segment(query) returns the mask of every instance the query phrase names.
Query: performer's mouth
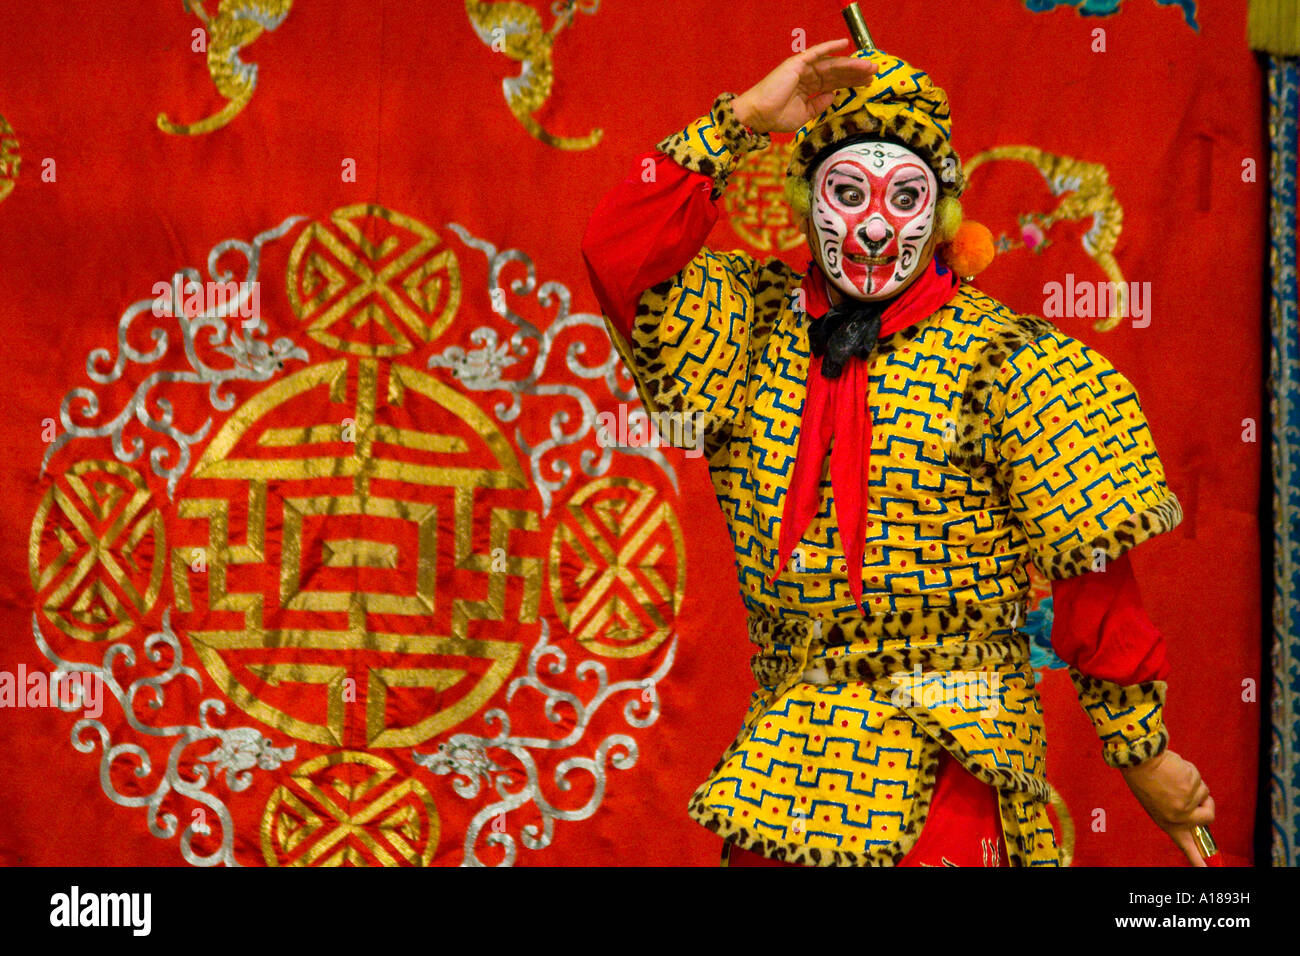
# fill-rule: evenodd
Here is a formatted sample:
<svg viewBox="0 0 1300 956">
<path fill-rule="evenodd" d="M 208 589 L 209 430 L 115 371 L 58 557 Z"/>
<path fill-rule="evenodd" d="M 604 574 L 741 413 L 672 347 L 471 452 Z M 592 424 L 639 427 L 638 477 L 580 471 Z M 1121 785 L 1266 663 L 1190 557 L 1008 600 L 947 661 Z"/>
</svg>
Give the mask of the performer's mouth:
<svg viewBox="0 0 1300 956">
<path fill-rule="evenodd" d="M 872 267 L 879 267 L 892 265 L 896 260 L 898 256 L 874 256 L 846 253 L 845 258 L 856 264 Z"/>
</svg>

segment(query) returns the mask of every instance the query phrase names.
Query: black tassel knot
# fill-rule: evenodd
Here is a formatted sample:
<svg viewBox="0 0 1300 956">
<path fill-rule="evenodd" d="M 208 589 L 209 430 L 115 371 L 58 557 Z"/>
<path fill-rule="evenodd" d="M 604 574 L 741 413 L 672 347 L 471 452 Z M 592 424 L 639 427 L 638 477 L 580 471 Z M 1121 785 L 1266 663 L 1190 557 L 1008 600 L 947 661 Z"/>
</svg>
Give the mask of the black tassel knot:
<svg viewBox="0 0 1300 956">
<path fill-rule="evenodd" d="M 827 379 L 835 379 L 841 374 L 846 363 L 852 358 L 869 359 L 878 341 L 885 303 L 864 302 L 856 300 L 846 300 L 830 308 L 824 316 L 813 321 L 809 327 L 810 344 L 813 355 L 822 357 L 821 372 Z"/>
</svg>

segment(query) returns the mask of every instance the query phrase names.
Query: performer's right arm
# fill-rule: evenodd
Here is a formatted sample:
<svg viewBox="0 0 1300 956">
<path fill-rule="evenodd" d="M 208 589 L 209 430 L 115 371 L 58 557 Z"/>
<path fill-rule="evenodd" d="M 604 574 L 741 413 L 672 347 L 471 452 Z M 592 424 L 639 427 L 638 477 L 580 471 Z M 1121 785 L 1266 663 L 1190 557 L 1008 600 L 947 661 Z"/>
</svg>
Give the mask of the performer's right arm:
<svg viewBox="0 0 1300 956">
<path fill-rule="evenodd" d="M 718 437 L 745 413 L 751 333 L 756 305 L 766 313 L 773 303 L 756 299 L 781 293 L 790 270 L 775 256 L 762 265 L 742 252 L 722 254 L 701 248 L 719 213 L 715 204 L 741 157 L 770 143 L 769 132 L 794 132 L 831 104 L 837 89 L 864 83 L 877 69 L 865 58 L 834 55 L 848 46 L 847 37 L 818 44 L 789 57 L 739 97 L 724 92 L 707 114 L 658 144 L 600 204 L 583 238 L 582 252 L 614 342 L 632 374 L 648 411 L 690 413 L 709 437 Z"/>
<path fill-rule="evenodd" d="M 630 334 L 637 303 L 644 291 L 676 275 L 699 254 L 719 214 L 716 202 L 745 153 L 768 147 L 770 136 L 751 132 L 738 121 L 733 110 L 734 94 L 722 93 L 708 112 L 639 157 L 626 178 L 601 200 L 586 228 L 581 248 L 594 291 L 606 315 L 625 338 Z"/>
<path fill-rule="evenodd" d="M 627 177 L 600 201 L 584 234 L 581 250 L 613 340 L 634 378 L 649 412 L 690 412 L 703 416 L 706 433 L 723 429 L 743 413 L 748 369 L 748 338 L 753 316 L 755 283 L 764 266 L 744 252 L 718 253 L 702 247 L 719 214 L 717 201 L 743 155 L 770 145 L 770 136 L 749 131 L 735 116 L 731 92 L 718 96 L 711 110 L 640 157 Z"/>
</svg>

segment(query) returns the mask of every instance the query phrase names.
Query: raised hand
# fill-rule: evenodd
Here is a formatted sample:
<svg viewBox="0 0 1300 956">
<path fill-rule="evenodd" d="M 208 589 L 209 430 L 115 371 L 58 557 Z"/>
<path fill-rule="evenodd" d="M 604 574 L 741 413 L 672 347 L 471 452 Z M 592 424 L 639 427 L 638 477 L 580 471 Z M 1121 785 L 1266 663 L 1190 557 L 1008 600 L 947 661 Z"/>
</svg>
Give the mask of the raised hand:
<svg viewBox="0 0 1300 956">
<path fill-rule="evenodd" d="M 733 101 L 733 109 L 738 119 L 756 132 L 793 132 L 822 112 L 832 102 L 836 89 L 866 84 L 875 72 L 875 65 L 867 59 L 831 55 L 832 51 L 843 47 L 850 42 L 846 37 L 816 45 L 787 59 L 760 81 Z"/>
</svg>

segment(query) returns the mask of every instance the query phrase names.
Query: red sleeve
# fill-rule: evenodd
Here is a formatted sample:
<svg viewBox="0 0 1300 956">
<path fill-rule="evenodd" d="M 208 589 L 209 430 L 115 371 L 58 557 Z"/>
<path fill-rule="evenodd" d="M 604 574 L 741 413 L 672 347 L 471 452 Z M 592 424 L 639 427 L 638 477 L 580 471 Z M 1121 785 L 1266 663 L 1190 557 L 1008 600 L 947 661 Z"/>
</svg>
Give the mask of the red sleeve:
<svg viewBox="0 0 1300 956">
<path fill-rule="evenodd" d="M 581 250 L 598 303 L 624 338 L 629 338 L 637 302 L 644 291 L 679 272 L 699 253 L 720 212 L 711 196 L 715 181 L 709 176 L 688 170 L 657 150 L 641 155 L 629 175 L 600 201 L 583 235 Z M 653 167 L 653 177 L 646 174 Z"/>
<path fill-rule="evenodd" d="M 1060 658 L 1086 675 L 1126 686 L 1152 680 L 1164 680 L 1168 672 L 1168 661 L 1163 637 L 1143 609 L 1137 583 L 1126 553 L 1108 562 L 1105 571 L 1089 572 L 1052 583 L 1053 605 L 1052 646 Z"/>
</svg>

